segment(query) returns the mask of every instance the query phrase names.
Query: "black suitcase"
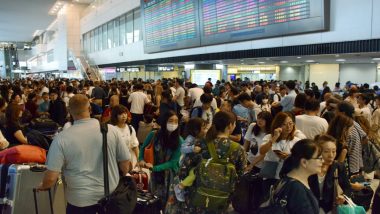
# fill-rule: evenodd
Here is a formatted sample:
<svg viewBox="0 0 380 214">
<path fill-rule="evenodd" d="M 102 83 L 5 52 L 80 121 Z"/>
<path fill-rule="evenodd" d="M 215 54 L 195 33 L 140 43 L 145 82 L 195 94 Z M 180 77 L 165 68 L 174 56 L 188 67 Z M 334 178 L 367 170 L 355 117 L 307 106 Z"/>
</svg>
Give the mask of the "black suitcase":
<svg viewBox="0 0 380 214">
<path fill-rule="evenodd" d="M 262 179 L 258 173 L 249 172 L 243 175 L 235 185 L 235 190 L 231 198 L 232 205 L 235 211 L 241 214 L 248 214 L 255 213 L 260 205 L 261 201 L 262 191 Z"/>
<path fill-rule="evenodd" d="M 48 118 L 36 118 L 32 120 L 30 124 L 30 128 L 38 131 L 45 135 L 53 135 L 58 131 L 59 125 L 55 122 L 52 120 Z"/>
<path fill-rule="evenodd" d="M 137 201 L 135 209 L 133 212 L 135 214 L 160 214 L 161 212 L 161 199 L 156 196 L 148 192 L 140 191 L 138 191 L 137 197 Z"/>
<path fill-rule="evenodd" d="M 375 192 L 373 200 L 372 209 L 372 214 L 376 214 L 380 213 L 380 185 L 379 185 Z"/>
</svg>

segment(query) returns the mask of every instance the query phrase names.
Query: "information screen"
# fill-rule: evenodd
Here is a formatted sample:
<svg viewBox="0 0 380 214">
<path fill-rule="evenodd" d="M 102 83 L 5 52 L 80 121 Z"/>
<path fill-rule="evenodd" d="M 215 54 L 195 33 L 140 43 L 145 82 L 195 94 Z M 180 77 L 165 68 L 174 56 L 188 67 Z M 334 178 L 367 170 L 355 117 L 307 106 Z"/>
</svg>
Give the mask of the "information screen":
<svg viewBox="0 0 380 214">
<path fill-rule="evenodd" d="M 191 70 L 191 82 L 203 86 L 208 80 L 208 78 L 211 78 L 211 81 L 214 82 L 221 79 L 221 70 Z"/>
<path fill-rule="evenodd" d="M 329 14 L 330 0 L 141 0 L 141 5 L 143 17 L 144 41 L 144 52 L 150 53 L 201 46 L 271 37 L 311 32 L 328 30 L 329 26 Z"/>
<path fill-rule="evenodd" d="M 145 52 L 150 53 L 169 50 L 200 46 L 198 10 L 198 0 L 142 0 L 141 3 L 143 10 L 144 42 Z"/>
<path fill-rule="evenodd" d="M 201 44 L 206 45 L 267 37 L 281 36 L 289 34 L 302 33 L 314 31 L 326 30 L 328 26 L 325 17 L 327 12 L 324 4 L 328 1 L 320 0 L 200 0 L 201 27 L 202 31 Z"/>
</svg>

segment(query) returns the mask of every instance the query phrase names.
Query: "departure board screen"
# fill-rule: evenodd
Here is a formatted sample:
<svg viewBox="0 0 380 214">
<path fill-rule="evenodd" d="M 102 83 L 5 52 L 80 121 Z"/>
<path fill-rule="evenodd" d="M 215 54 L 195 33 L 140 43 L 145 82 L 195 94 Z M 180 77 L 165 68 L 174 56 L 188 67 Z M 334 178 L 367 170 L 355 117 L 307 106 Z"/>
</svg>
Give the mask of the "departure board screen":
<svg viewBox="0 0 380 214">
<path fill-rule="evenodd" d="M 143 8 L 144 44 L 144 48 L 145 52 L 150 53 L 169 50 L 200 46 L 199 24 L 198 13 L 198 0 L 142 0 L 141 4 Z"/>
<path fill-rule="evenodd" d="M 326 1 L 320 0 L 200 0 L 201 28 L 202 32 L 201 39 L 201 44 L 206 45 L 252 39 L 258 38 L 279 36 L 283 35 L 323 30 L 327 28 L 325 21 L 325 12 L 324 5 Z"/>
<path fill-rule="evenodd" d="M 141 5 L 143 18 L 144 46 L 145 53 L 149 53 L 203 46 L 263 38 L 275 37 L 296 34 L 320 31 L 324 31 L 329 29 L 329 14 L 330 0 L 141 0 Z"/>
</svg>

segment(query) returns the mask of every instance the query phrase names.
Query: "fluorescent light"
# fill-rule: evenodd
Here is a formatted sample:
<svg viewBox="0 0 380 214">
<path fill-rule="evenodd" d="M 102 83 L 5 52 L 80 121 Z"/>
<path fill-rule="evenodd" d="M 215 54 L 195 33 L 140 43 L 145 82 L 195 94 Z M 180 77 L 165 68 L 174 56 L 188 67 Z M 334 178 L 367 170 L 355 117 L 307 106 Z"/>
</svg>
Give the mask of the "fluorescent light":
<svg viewBox="0 0 380 214">
<path fill-rule="evenodd" d="M 260 64 L 265 64 L 265 62 L 257 62 Z"/>
<path fill-rule="evenodd" d="M 340 62 L 345 62 L 347 60 L 343 59 L 338 59 L 335 61 Z"/>
<path fill-rule="evenodd" d="M 380 61 L 380 58 L 372 58 L 372 60 L 376 61 Z"/>
<path fill-rule="evenodd" d="M 288 61 L 287 61 L 283 60 L 285 61 L 280 61 L 280 63 L 288 63 Z"/>
<path fill-rule="evenodd" d="M 300 57 L 296 57 L 299 59 L 303 58 L 299 56 Z"/>
<path fill-rule="evenodd" d="M 311 63 L 315 62 L 315 60 L 307 60 L 304 62 Z"/>
</svg>

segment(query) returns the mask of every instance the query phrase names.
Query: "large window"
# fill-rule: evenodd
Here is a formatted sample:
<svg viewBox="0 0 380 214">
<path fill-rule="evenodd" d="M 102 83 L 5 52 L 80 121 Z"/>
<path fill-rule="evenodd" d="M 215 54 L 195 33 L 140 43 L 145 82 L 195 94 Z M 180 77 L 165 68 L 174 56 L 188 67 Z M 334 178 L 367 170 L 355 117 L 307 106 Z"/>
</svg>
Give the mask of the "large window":
<svg viewBox="0 0 380 214">
<path fill-rule="evenodd" d="M 135 9 L 137 10 L 134 10 L 134 26 L 133 24 L 134 30 L 134 42 L 138 42 L 138 41 L 142 40 L 142 33 L 141 28 L 142 30 L 141 19 L 141 14 L 139 9 Z"/>
<path fill-rule="evenodd" d="M 103 45 L 103 50 L 104 50 L 108 49 L 107 44 L 107 24 L 105 24 L 102 26 L 103 30 L 103 36 L 102 41 L 103 39 L 103 43 L 102 47 Z"/>
<path fill-rule="evenodd" d="M 125 45 L 126 43 L 126 22 L 125 15 L 124 15 L 120 17 L 120 26 L 119 24 L 120 28 L 120 45 Z"/>
<path fill-rule="evenodd" d="M 142 40 L 142 32 L 141 13 L 139 8 L 129 12 L 94 29 L 84 34 L 83 35 L 83 50 L 89 53 L 108 49 L 128 44 Z"/>
<path fill-rule="evenodd" d="M 108 43 L 107 41 L 108 46 L 107 47 L 108 49 L 112 48 L 113 42 L 113 30 L 114 28 L 113 24 L 114 26 L 113 22 L 110 22 L 106 25 L 108 25 L 107 28 L 108 32 L 107 33 Z"/>
<path fill-rule="evenodd" d="M 118 47 L 119 45 L 119 40 L 120 36 L 119 31 L 119 20 L 118 18 L 114 20 L 114 32 L 113 43 L 113 47 Z"/>
<path fill-rule="evenodd" d="M 103 48 L 102 47 L 103 42 L 102 44 L 103 39 L 102 41 L 103 35 L 102 26 L 98 27 L 98 36 L 99 34 L 98 38 L 98 42 L 97 40 L 98 44 L 98 49 L 100 52 Z"/>
<path fill-rule="evenodd" d="M 94 50 L 95 52 L 98 51 L 98 39 L 99 35 L 98 28 L 95 29 L 94 44 Z"/>
<path fill-rule="evenodd" d="M 126 17 L 127 20 L 126 25 L 126 30 L 127 44 L 133 43 L 133 11 L 131 12 L 129 12 Z"/>
</svg>

